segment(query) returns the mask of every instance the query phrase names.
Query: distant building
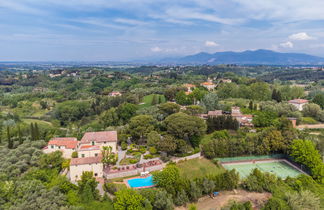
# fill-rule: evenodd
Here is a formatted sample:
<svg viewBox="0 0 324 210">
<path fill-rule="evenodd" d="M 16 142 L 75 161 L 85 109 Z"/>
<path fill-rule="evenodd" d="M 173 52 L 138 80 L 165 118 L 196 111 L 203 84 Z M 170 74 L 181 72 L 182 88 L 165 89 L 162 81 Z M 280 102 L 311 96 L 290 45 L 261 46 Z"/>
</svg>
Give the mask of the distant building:
<svg viewBox="0 0 324 210">
<path fill-rule="evenodd" d="M 192 94 L 192 92 L 196 87 L 196 85 L 190 84 L 184 84 L 183 86 L 188 90 L 184 93 L 187 95 L 189 95 L 191 92 Z"/>
<path fill-rule="evenodd" d="M 231 83 L 233 81 L 230 79 L 221 79 L 220 82 L 225 83 Z"/>
<path fill-rule="evenodd" d="M 114 91 L 110 93 L 109 92 L 109 96 L 116 97 L 117 96 L 121 96 L 122 94 L 118 91 Z"/>
<path fill-rule="evenodd" d="M 72 153 L 77 150 L 78 142 L 76 138 L 72 137 L 65 137 L 61 138 L 52 138 L 48 143 L 47 148 L 46 146 L 43 150 L 44 153 L 51 153 L 57 151 L 61 151 L 64 158 L 68 159 L 72 157 Z"/>
<path fill-rule="evenodd" d="M 303 106 L 307 104 L 308 104 L 309 101 L 305 99 L 295 99 L 288 101 L 288 103 L 293 105 L 300 111 L 304 110 L 303 109 Z"/>
<path fill-rule="evenodd" d="M 212 81 L 213 80 L 208 79 L 208 81 L 200 84 L 202 86 L 206 88 L 210 91 L 214 90 L 216 86 Z"/>
</svg>

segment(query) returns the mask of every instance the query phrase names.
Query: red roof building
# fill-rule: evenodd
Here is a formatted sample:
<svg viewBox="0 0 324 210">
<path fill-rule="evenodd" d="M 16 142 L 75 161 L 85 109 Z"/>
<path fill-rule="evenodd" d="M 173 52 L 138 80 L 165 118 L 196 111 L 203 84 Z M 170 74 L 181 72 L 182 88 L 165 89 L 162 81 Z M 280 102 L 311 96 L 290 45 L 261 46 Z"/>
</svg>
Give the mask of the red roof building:
<svg viewBox="0 0 324 210">
<path fill-rule="evenodd" d="M 94 142 L 98 143 L 111 142 L 117 142 L 117 131 L 101 131 L 99 132 L 89 132 L 85 133 L 81 140 L 81 143 L 89 143 Z"/>
<path fill-rule="evenodd" d="M 100 154 L 99 156 L 91 157 L 76 158 L 72 158 L 70 162 L 70 164 L 71 166 L 76 165 L 81 165 L 90 164 L 101 163 L 102 157 Z"/>
<path fill-rule="evenodd" d="M 75 149 L 77 147 L 78 143 L 77 139 L 73 137 L 63 137 L 61 138 L 53 138 L 48 142 L 48 146 L 54 145 L 58 147 L 65 147 L 67 149 Z"/>
</svg>

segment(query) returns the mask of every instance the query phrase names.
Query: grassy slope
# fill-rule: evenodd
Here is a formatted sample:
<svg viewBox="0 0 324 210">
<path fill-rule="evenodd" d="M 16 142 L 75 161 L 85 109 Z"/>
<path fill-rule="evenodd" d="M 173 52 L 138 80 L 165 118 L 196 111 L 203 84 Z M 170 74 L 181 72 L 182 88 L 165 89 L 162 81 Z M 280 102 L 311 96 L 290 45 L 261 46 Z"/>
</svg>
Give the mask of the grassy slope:
<svg viewBox="0 0 324 210">
<path fill-rule="evenodd" d="M 161 96 L 162 98 L 162 102 L 163 104 L 166 100 L 164 96 L 164 95 L 155 94 L 151 94 L 151 95 L 144 96 L 142 101 L 140 102 L 145 104 L 138 105 L 140 106 L 138 107 L 143 108 L 151 106 L 152 104 L 151 105 L 154 95 L 158 96 L 157 97 Z"/>
<path fill-rule="evenodd" d="M 180 175 L 183 177 L 190 179 L 198 178 L 199 177 L 203 177 L 207 175 L 208 174 L 217 174 L 221 173 L 225 171 L 226 170 L 221 167 L 218 167 L 209 160 L 204 158 L 202 159 L 197 158 L 197 159 L 188 160 L 177 164 L 177 165 L 180 169 Z"/>
</svg>

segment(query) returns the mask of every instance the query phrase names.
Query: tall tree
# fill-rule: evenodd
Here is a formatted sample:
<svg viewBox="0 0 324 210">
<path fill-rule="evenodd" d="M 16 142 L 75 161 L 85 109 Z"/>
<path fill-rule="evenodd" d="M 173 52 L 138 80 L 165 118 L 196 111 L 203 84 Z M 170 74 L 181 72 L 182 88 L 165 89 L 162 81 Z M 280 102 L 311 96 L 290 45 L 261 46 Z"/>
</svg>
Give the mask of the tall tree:
<svg viewBox="0 0 324 210">
<path fill-rule="evenodd" d="M 19 124 L 18 126 L 18 134 L 19 144 L 22 144 L 23 142 L 21 129 Z"/>
<path fill-rule="evenodd" d="M 34 127 L 33 123 L 30 124 L 30 128 L 31 140 L 34 141 L 35 139 L 35 134 Z"/>
<path fill-rule="evenodd" d="M 118 158 L 116 154 L 112 152 L 112 147 L 110 146 L 104 146 L 102 149 L 102 162 L 104 165 L 104 167 L 108 167 L 107 166 L 115 164 L 117 162 Z"/>
<path fill-rule="evenodd" d="M 158 104 L 158 99 L 156 94 L 154 94 L 152 100 L 151 105 L 155 105 Z"/>
<path fill-rule="evenodd" d="M 7 125 L 7 134 L 8 144 L 8 148 L 11 149 L 13 148 L 13 142 L 11 138 L 10 129 L 9 125 L 8 127 Z"/>
</svg>

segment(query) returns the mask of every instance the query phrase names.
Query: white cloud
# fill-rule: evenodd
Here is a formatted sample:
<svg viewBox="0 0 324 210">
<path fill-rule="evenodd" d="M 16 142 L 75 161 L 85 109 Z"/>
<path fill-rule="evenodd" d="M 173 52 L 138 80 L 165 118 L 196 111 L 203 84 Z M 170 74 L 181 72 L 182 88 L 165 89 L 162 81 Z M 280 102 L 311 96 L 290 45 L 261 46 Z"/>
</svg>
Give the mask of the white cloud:
<svg viewBox="0 0 324 210">
<path fill-rule="evenodd" d="M 280 47 L 287 48 L 293 48 L 294 46 L 292 42 L 288 41 L 287 42 L 281 43 L 280 42 Z"/>
<path fill-rule="evenodd" d="M 208 47 L 215 47 L 219 46 L 219 44 L 213 41 L 205 41 L 205 46 Z"/>
<path fill-rule="evenodd" d="M 299 33 L 293 34 L 289 36 L 289 39 L 294 40 L 311 40 L 315 38 L 310 36 L 306 33 L 304 32 Z"/>
<path fill-rule="evenodd" d="M 132 19 L 122 18 L 118 18 L 114 20 L 115 22 L 129 25 L 142 25 L 146 24 L 146 22 Z"/>
<path fill-rule="evenodd" d="M 161 52 L 162 50 L 160 47 L 156 46 L 157 47 L 152 47 L 151 50 L 153 52 Z"/>
</svg>

